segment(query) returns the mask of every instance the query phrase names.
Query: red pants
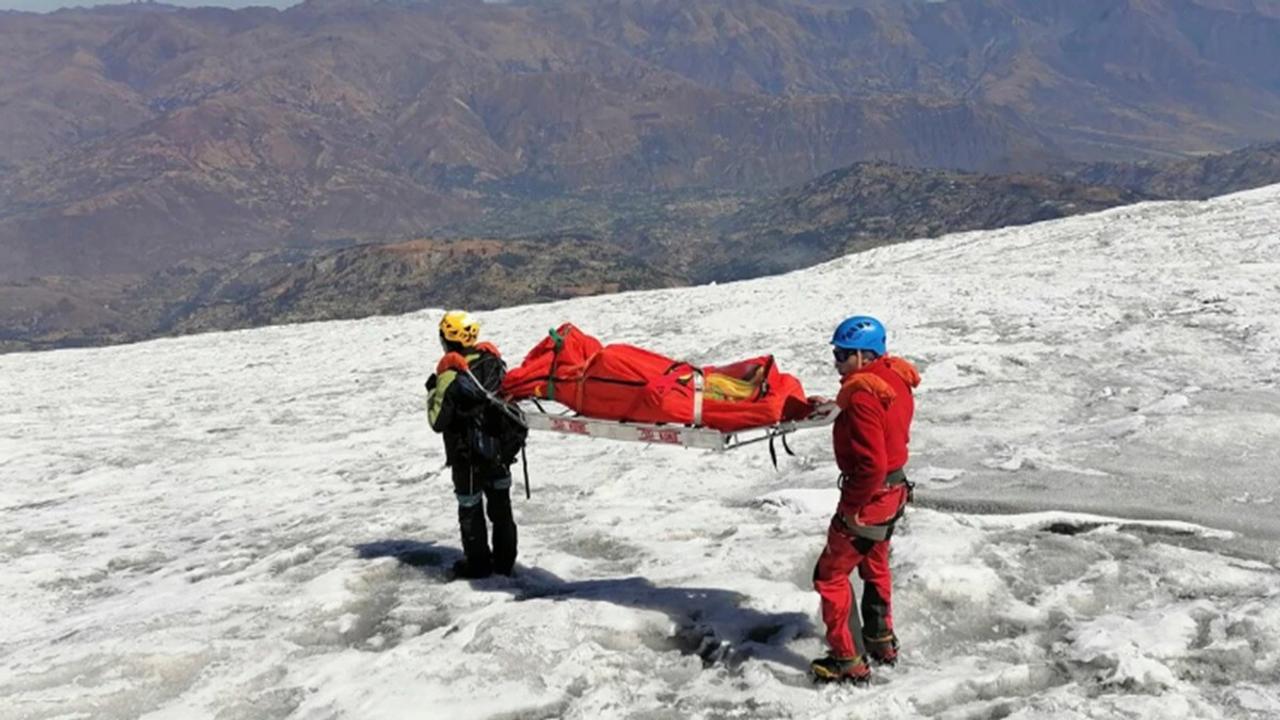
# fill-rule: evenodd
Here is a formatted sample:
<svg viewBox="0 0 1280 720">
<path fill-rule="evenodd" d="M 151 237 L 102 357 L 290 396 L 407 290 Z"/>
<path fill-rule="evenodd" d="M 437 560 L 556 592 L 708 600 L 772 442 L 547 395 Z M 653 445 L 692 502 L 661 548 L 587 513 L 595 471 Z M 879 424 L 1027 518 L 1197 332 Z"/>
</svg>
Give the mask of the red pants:
<svg viewBox="0 0 1280 720">
<path fill-rule="evenodd" d="M 814 586 L 820 595 L 823 620 L 827 628 L 827 640 L 833 655 L 844 658 L 862 654 L 862 635 L 880 637 L 892 631 L 891 596 L 891 577 L 889 559 L 889 540 L 877 541 L 853 537 L 845 533 L 837 520 L 833 520 L 825 547 L 814 569 Z M 861 628 L 858 617 L 852 610 L 854 596 L 849 576 L 856 566 L 865 585 L 861 606 Z"/>
</svg>

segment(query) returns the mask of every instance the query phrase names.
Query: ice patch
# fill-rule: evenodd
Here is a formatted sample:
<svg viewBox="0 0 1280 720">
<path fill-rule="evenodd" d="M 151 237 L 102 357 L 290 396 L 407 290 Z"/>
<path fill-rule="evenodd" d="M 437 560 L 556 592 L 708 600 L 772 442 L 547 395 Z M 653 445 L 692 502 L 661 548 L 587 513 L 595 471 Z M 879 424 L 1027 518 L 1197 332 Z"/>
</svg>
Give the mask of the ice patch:
<svg viewBox="0 0 1280 720">
<path fill-rule="evenodd" d="M 1050 470 L 1094 477 L 1107 477 L 1108 473 L 1094 469 L 1081 467 L 1065 461 L 1056 456 L 1036 448 L 1017 448 L 1010 451 L 1006 449 L 1008 457 L 1003 459 L 998 457 L 984 459 L 982 463 L 985 467 L 1010 472 L 1026 470 Z"/>
<path fill-rule="evenodd" d="M 1055 526 L 1080 530 L 1106 526 L 1134 528 L 1150 528 L 1182 534 L 1219 539 L 1229 539 L 1235 536 L 1234 532 L 1211 528 L 1189 522 L 1166 520 L 1147 520 L 1129 519 L 1083 513 L 1061 512 L 1035 512 L 1007 515 L 963 515 L 958 521 L 984 530 L 1049 529 Z"/>
<path fill-rule="evenodd" d="M 1105 616 L 1084 624 L 1073 634 L 1072 651 L 1074 656 L 1087 662 L 1103 657 L 1114 660 L 1121 655 L 1132 652 L 1138 655 L 1164 659 L 1184 656 L 1197 633 L 1198 623 L 1192 616 L 1194 610 L 1206 610 L 1205 606 L 1194 604 L 1160 609 L 1139 614 L 1135 617 Z"/>
<path fill-rule="evenodd" d="M 1112 439 L 1118 439 L 1126 437 L 1140 431 L 1147 423 L 1146 415 L 1134 414 L 1128 416 L 1102 422 L 1089 426 L 1083 433 L 1088 434 L 1093 434 Z"/>
<path fill-rule="evenodd" d="M 1164 397 L 1164 398 L 1141 409 L 1142 413 L 1155 415 L 1172 414 L 1179 412 L 1190 406 L 1190 399 L 1185 395 L 1177 393 L 1173 393 Z"/>
<path fill-rule="evenodd" d="M 966 472 L 961 469 L 943 468 L 927 465 L 919 468 L 913 467 L 909 468 L 910 472 L 910 479 L 925 486 L 938 487 L 943 487 L 957 484 Z"/>
<path fill-rule="evenodd" d="M 840 492 L 836 487 L 828 489 L 788 489 L 771 492 L 758 497 L 755 504 L 764 508 L 771 508 L 798 515 L 830 515 L 838 505 Z"/>
<path fill-rule="evenodd" d="M 1269 687 L 1248 684 L 1232 688 L 1230 695 L 1235 704 L 1247 711 L 1260 714 L 1266 717 L 1280 717 L 1280 691 L 1275 686 Z"/>
<path fill-rule="evenodd" d="M 929 364 L 923 375 L 924 379 L 920 390 L 921 394 L 943 391 L 950 391 L 989 383 L 993 377 L 998 378 L 1002 375 L 1001 358 L 985 353 L 966 353 L 935 361 Z"/>
<path fill-rule="evenodd" d="M 1230 498 L 1231 502 L 1248 505 L 1269 505 L 1275 503 L 1275 495 L 1269 495 L 1256 496 L 1252 493 L 1246 492 Z"/>
<path fill-rule="evenodd" d="M 1070 654 L 1074 659 L 1106 671 L 1100 681 L 1105 685 L 1116 685 L 1131 690 L 1156 691 L 1175 686 L 1178 682 L 1175 672 L 1162 661 L 1186 657 L 1198 631 L 1198 622 L 1191 616 L 1194 610 L 1206 610 L 1204 605 L 1191 605 L 1163 609 L 1140 614 L 1135 617 L 1104 616 L 1082 625 L 1073 634 Z"/>
</svg>

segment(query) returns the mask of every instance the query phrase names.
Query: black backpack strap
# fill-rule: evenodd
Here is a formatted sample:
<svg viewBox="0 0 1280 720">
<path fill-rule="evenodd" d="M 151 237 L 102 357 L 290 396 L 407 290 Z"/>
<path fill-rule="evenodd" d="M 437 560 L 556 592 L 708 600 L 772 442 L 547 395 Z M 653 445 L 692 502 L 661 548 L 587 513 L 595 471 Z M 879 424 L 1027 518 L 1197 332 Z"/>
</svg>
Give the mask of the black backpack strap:
<svg viewBox="0 0 1280 720">
<path fill-rule="evenodd" d="M 521 460 L 523 472 L 525 488 L 526 490 L 526 499 L 531 499 L 527 459 L 524 446 L 522 446 L 520 451 L 521 453 Z"/>
</svg>

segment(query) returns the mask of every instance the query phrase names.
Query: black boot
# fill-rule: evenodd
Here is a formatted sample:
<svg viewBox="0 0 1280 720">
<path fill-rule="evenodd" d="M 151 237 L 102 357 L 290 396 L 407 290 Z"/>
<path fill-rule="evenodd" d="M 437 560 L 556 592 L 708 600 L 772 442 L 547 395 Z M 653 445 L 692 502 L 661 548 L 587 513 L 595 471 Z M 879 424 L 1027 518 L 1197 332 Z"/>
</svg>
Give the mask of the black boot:
<svg viewBox="0 0 1280 720">
<path fill-rule="evenodd" d="M 874 664 L 890 666 L 897 665 L 899 643 L 893 631 L 878 636 L 864 636 L 864 643 L 867 649 L 867 653 Z"/>
<path fill-rule="evenodd" d="M 476 578 L 488 577 L 492 572 L 493 567 L 492 558 L 488 543 L 488 534 L 482 504 L 478 502 L 471 505 L 459 505 L 459 518 L 461 537 L 465 560 L 454 566 L 455 577 Z"/>
<path fill-rule="evenodd" d="M 451 569 L 451 575 L 453 579 L 483 579 L 491 576 L 492 572 L 489 568 L 474 566 L 466 559 L 460 559 L 454 563 Z"/>
<path fill-rule="evenodd" d="M 871 676 L 871 670 L 864 658 L 857 656 L 846 658 L 840 658 L 830 655 L 816 659 L 811 662 L 810 669 L 814 681 L 821 683 L 835 682 L 844 683 L 862 684 L 868 682 Z"/>
<path fill-rule="evenodd" d="M 513 573 L 517 552 L 517 528 L 514 522 L 509 490 L 508 488 L 486 491 L 487 508 L 488 516 L 493 526 L 493 570 L 500 574 L 509 576 Z"/>
</svg>

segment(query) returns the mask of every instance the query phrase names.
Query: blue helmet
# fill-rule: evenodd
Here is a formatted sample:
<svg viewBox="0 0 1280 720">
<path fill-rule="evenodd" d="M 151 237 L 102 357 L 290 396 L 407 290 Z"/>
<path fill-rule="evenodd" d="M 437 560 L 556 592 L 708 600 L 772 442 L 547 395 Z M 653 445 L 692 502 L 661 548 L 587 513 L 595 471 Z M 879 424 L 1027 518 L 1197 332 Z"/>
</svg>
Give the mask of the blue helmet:
<svg viewBox="0 0 1280 720">
<path fill-rule="evenodd" d="M 886 355 L 886 331 L 884 326 L 878 319 L 868 316 L 852 316 L 841 322 L 836 329 L 831 342 L 837 348 L 848 350 L 862 350 L 874 352 L 878 356 Z"/>
</svg>

